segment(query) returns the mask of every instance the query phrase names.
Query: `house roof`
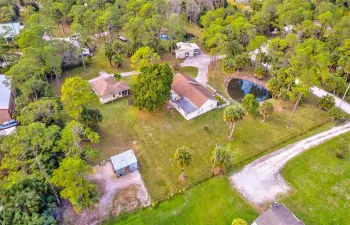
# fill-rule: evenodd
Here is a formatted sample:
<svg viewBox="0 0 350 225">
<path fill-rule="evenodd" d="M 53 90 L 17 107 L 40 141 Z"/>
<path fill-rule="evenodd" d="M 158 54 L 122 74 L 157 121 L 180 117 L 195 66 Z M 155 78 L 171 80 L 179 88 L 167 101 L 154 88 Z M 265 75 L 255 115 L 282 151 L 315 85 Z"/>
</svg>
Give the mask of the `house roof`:
<svg viewBox="0 0 350 225">
<path fill-rule="evenodd" d="M 178 52 L 180 50 L 190 50 L 199 49 L 198 45 L 194 43 L 190 43 L 180 42 L 176 44 Z"/>
<path fill-rule="evenodd" d="M 197 81 L 190 77 L 189 76 L 178 73 L 174 76 L 174 77 L 172 85 L 172 90 L 182 98 L 186 98 L 194 105 L 199 108 L 208 100 L 210 99 L 216 101 L 217 101 L 213 96 L 213 94 L 203 86 L 197 82 Z"/>
<path fill-rule="evenodd" d="M 10 38 L 15 36 L 19 34 L 20 28 L 20 23 L 18 22 L 15 22 L 11 23 L 4 23 L 0 24 L 0 36 L 3 36 L 5 38 Z"/>
<path fill-rule="evenodd" d="M 137 162 L 137 161 L 136 157 L 132 149 L 129 150 L 124 152 L 120 154 L 114 156 L 110 158 L 114 169 L 116 171 L 120 169 L 124 168 Z"/>
<path fill-rule="evenodd" d="M 90 84 L 96 93 L 101 97 L 103 97 L 120 92 L 129 89 L 129 86 L 124 82 L 116 82 L 112 76 L 108 77 L 103 77 L 101 78 L 90 82 Z"/>
<path fill-rule="evenodd" d="M 5 75 L 0 74 L 0 109 L 9 109 L 10 107 L 11 93 L 11 89 L 9 85 L 8 87 L 8 82 Z"/>
<path fill-rule="evenodd" d="M 254 221 L 256 225 L 304 225 L 304 223 L 297 218 L 284 204 L 280 203 L 281 204 L 275 203 L 269 209 L 264 212 Z"/>
</svg>

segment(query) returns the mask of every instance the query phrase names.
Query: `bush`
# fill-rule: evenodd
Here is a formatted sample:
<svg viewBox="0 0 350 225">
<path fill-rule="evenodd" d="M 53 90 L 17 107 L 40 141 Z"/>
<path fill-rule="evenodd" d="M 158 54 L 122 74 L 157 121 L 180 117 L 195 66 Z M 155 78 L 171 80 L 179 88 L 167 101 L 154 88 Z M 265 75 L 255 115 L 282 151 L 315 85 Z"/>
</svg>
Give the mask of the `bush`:
<svg viewBox="0 0 350 225">
<path fill-rule="evenodd" d="M 327 113 L 328 117 L 329 117 L 333 120 L 331 121 L 335 120 L 339 120 L 342 119 L 344 115 L 341 109 L 335 106 L 333 106 L 333 107 L 329 109 Z"/>
<path fill-rule="evenodd" d="M 254 70 L 254 76 L 258 78 L 259 79 L 261 79 L 265 77 L 266 72 L 266 68 L 263 66 L 257 66 Z"/>
<path fill-rule="evenodd" d="M 334 105 L 335 107 L 335 100 L 333 96 L 326 94 L 328 95 L 323 96 L 320 100 L 318 104 L 319 108 L 320 108 L 327 111 L 331 109 Z"/>
<path fill-rule="evenodd" d="M 248 225 L 246 221 L 242 219 L 238 218 L 239 219 L 235 219 L 232 221 L 232 225 Z"/>
<path fill-rule="evenodd" d="M 244 98 L 242 102 L 242 106 L 249 112 L 253 112 L 256 111 L 259 106 L 259 102 L 258 102 L 253 94 L 247 94 Z"/>
</svg>

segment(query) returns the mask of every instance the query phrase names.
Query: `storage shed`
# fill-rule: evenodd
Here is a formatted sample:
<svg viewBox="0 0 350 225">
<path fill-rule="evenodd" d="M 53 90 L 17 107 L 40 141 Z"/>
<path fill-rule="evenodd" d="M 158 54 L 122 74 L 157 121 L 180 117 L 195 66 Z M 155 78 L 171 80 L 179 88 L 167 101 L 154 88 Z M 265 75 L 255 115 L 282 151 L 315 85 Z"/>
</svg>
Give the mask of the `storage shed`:
<svg viewBox="0 0 350 225">
<path fill-rule="evenodd" d="M 180 59 L 190 57 L 194 57 L 194 56 L 199 54 L 199 51 L 200 49 L 197 44 L 193 43 L 190 43 L 180 42 L 176 44 L 176 48 L 175 53 L 177 59 Z"/>
<path fill-rule="evenodd" d="M 132 149 L 130 149 L 130 150 L 114 156 L 110 158 L 114 169 L 118 177 L 126 174 L 128 172 L 132 172 L 138 169 L 137 160 L 135 155 Z"/>
</svg>

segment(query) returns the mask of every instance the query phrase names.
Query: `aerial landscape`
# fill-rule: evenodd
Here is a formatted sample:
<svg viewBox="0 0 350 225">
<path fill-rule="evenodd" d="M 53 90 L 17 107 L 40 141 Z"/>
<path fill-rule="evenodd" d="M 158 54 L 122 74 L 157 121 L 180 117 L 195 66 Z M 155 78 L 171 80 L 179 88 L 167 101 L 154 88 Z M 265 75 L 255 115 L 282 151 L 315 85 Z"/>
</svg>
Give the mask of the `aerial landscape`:
<svg viewBox="0 0 350 225">
<path fill-rule="evenodd" d="M 283 225 L 350 225 L 350 4 L 349 0 L 36 0 L 0 0 L 0 224 L 7 225 Z"/>
</svg>

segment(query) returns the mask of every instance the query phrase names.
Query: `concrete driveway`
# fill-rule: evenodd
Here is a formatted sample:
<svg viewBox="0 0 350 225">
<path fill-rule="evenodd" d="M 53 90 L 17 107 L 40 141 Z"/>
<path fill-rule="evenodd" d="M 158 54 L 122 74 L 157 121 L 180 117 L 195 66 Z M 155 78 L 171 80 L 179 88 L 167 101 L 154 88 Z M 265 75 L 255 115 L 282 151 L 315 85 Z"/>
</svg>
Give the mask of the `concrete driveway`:
<svg viewBox="0 0 350 225">
<path fill-rule="evenodd" d="M 274 152 L 264 156 L 245 166 L 242 170 L 231 175 L 230 180 L 233 185 L 248 201 L 253 203 L 259 207 L 264 207 L 265 204 L 276 200 L 279 194 L 283 194 L 289 191 L 290 187 L 285 181 L 280 173 L 280 171 L 287 162 L 291 159 L 308 149 L 316 146 L 330 139 L 339 135 L 350 131 L 350 123 L 342 125 L 300 141 Z"/>
<path fill-rule="evenodd" d="M 200 49 L 200 53 L 197 55 L 191 58 L 186 58 L 184 62 L 180 64 L 180 67 L 185 67 L 189 66 L 198 68 L 198 74 L 196 78 L 196 81 L 203 85 L 206 85 L 208 81 L 208 68 L 210 64 L 210 56 L 206 54 L 202 51 Z M 218 59 L 221 59 L 225 57 L 223 54 L 222 56 L 218 56 Z"/>
</svg>

